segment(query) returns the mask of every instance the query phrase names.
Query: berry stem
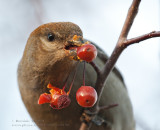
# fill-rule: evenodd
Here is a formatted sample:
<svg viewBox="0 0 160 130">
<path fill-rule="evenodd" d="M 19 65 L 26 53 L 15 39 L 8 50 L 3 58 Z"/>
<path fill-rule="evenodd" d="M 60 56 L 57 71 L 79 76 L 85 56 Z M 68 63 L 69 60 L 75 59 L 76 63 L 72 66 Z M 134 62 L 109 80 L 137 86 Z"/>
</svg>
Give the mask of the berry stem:
<svg viewBox="0 0 160 130">
<path fill-rule="evenodd" d="M 85 86 L 85 67 L 86 69 L 85 65 L 86 67 L 85 62 L 84 60 L 84 64 L 83 75 L 83 86 Z"/>
<path fill-rule="evenodd" d="M 67 78 L 63 87 L 63 91 L 64 91 L 68 81 L 69 77 L 69 76 L 71 72 L 70 72 L 68 76 L 67 77 Z"/>
<path fill-rule="evenodd" d="M 66 93 L 69 95 L 71 90 L 76 76 L 77 70 L 77 66 L 79 63 L 76 65 L 76 67 L 72 81 L 68 92 Z"/>
</svg>

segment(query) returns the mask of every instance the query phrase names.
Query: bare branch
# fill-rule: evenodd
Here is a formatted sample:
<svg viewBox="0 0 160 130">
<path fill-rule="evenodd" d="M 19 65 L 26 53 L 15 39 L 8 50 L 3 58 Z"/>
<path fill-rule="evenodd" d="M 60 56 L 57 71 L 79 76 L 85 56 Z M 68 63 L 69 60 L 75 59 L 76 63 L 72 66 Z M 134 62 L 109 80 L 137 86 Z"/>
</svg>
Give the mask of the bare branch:
<svg viewBox="0 0 160 130">
<path fill-rule="evenodd" d="M 115 104 L 107 106 L 99 107 L 99 104 L 102 93 L 105 85 L 104 85 L 110 73 L 113 69 L 120 55 L 125 48 L 130 45 L 136 43 L 138 43 L 145 40 L 155 37 L 160 37 L 160 31 L 154 31 L 150 33 L 142 35 L 142 36 L 137 37 L 129 39 L 127 39 L 128 34 L 134 21 L 135 17 L 138 12 L 138 8 L 141 1 L 142 0 L 133 0 L 133 1 L 129 9 L 125 22 L 120 35 L 116 46 L 111 55 L 106 62 L 102 70 L 99 69 L 94 62 L 89 63 L 93 66 L 93 67 L 97 73 L 97 79 L 95 87 L 96 90 L 98 95 L 98 99 L 97 102 L 92 109 L 88 109 L 90 110 L 92 114 L 98 114 L 100 110 L 108 109 L 114 107 L 118 105 L 119 104 Z M 83 128 L 79 130 L 86 130 L 88 126 L 82 123 L 81 128 Z M 88 122 L 89 126 L 91 126 L 91 122 L 92 121 Z"/>
<path fill-rule="evenodd" d="M 133 0 L 133 1 L 128 11 L 128 13 L 124 24 L 120 35 L 119 39 L 124 38 L 126 38 L 129 32 L 135 17 L 138 12 L 138 8 L 141 1 L 142 0 Z"/>
<path fill-rule="evenodd" d="M 131 27 L 135 17 L 138 11 L 138 8 L 141 0 L 133 0 L 133 1 L 129 9 L 125 22 L 120 35 L 117 45 L 114 50 L 111 56 L 106 63 L 103 70 L 102 70 L 104 74 L 103 75 L 103 76 L 108 77 L 108 76 L 110 72 L 113 68 L 118 58 L 122 51 L 123 51 L 124 47 L 122 46 L 125 40 L 126 39 Z M 121 47 L 118 47 L 119 46 Z"/>
<path fill-rule="evenodd" d="M 135 43 L 138 43 L 145 40 L 155 37 L 160 37 L 160 31 L 152 31 L 152 32 L 145 34 L 144 35 L 133 38 L 129 39 L 124 42 L 125 46 L 128 46 Z"/>
<path fill-rule="evenodd" d="M 128 11 L 128 13 L 124 24 L 120 35 L 116 46 L 113 52 L 112 53 L 112 54 L 106 63 L 104 67 L 101 72 L 102 74 L 97 78 L 100 78 L 96 80 L 100 80 L 96 82 L 96 87 L 95 87 L 97 91 L 99 97 L 98 102 L 99 105 L 100 98 L 103 90 L 104 85 L 103 85 L 107 78 L 110 73 L 111 72 L 121 53 L 125 48 L 125 45 L 123 44 L 126 40 L 131 27 L 135 17 L 138 12 L 138 8 L 141 0 L 133 0 L 133 1 Z"/>
<path fill-rule="evenodd" d="M 126 46 L 122 46 L 122 45 L 127 38 L 127 36 L 129 32 L 135 17 L 138 11 L 138 8 L 141 0 L 133 0 L 133 1 L 129 10 L 123 27 L 120 35 L 116 46 L 112 54 L 105 64 L 104 68 L 99 72 L 99 68 L 98 70 L 94 63 L 91 63 L 91 64 L 99 75 L 98 74 L 96 83 L 95 88 L 99 97 L 96 104 L 94 106 L 92 110 L 93 113 L 98 113 L 100 109 L 99 108 L 99 104 L 102 93 L 104 88 L 104 84 L 107 79 L 108 76 L 112 70 L 115 64 L 121 53 L 125 47 Z M 80 130 L 84 130 L 88 127 L 82 123 L 80 128 L 83 128 Z M 91 124 L 91 123 L 92 122 L 88 123 Z M 104 108 L 106 108 L 105 106 Z M 101 109 L 103 109 L 102 107 Z M 107 107 L 108 109 L 108 106 Z"/>
</svg>

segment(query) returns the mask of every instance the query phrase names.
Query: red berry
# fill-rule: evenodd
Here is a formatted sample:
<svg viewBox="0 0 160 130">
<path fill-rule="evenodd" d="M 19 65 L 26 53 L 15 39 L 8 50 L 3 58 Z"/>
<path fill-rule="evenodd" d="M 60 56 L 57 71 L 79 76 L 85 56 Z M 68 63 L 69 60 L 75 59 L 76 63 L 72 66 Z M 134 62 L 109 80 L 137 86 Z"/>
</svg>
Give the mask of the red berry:
<svg viewBox="0 0 160 130">
<path fill-rule="evenodd" d="M 53 106 L 51 107 L 58 108 L 58 101 L 59 97 L 63 94 L 58 93 L 53 95 L 52 96 L 51 104 Z"/>
<path fill-rule="evenodd" d="M 50 103 L 50 106 L 54 109 L 61 109 L 69 106 L 71 102 L 70 97 L 69 99 L 69 94 L 71 90 L 72 86 L 73 83 L 72 83 L 68 92 L 66 94 L 65 90 L 64 92 L 65 86 L 61 89 L 53 86 L 49 83 L 47 86 L 47 88 L 52 89 L 48 92 L 50 92 L 50 94 L 44 93 L 40 95 L 38 102 L 38 104 Z"/>
<path fill-rule="evenodd" d="M 79 58 L 79 59 L 89 62 L 93 61 L 96 57 L 97 55 L 97 50 L 95 46 L 91 44 L 85 44 L 82 46 L 77 48 L 77 55 Z"/>
<path fill-rule="evenodd" d="M 70 105 L 71 101 L 68 95 L 58 95 L 56 94 L 51 97 L 55 99 L 52 99 L 52 101 L 50 105 L 53 109 L 60 109 L 68 107 Z"/>
<path fill-rule="evenodd" d="M 76 94 L 76 99 L 79 105 L 83 107 L 91 107 L 96 103 L 97 99 L 97 93 L 95 89 L 93 87 L 89 86 L 81 86 L 78 90 Z"/>
<path fill-rule="evenodd" d="M 51 94 L 44 93 L 40 95 L 38 102 L 38 104 L 50 103 L 51 99 L 52 99 Z"/>
</svg>

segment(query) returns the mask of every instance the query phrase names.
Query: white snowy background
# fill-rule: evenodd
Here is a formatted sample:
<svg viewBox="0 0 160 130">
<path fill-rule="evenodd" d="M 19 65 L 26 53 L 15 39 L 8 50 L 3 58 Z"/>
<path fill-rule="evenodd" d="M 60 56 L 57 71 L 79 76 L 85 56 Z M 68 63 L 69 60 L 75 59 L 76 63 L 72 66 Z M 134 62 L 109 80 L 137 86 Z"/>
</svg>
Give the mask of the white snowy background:
<svg viewBox="0 0 160 130">
<path fill-rule="evenodd" d="M 129 7 L 132 1 L 133 0 L 66 0 L 0 0 L 0 117 L 0 130 L 38 130 L 34 123 L 28 114 L 21 100 L 21 99 L 17 83 L 17 67 L 21 57 L 27 40 L 30 34 L 35 28 L 44 23 L 62 21 L 70 21 L 79 25 L 83 31 L 84 37 L 97 43 L 109 55 L 110 55 L 117 41 L 120 32 Z M 160 38 L 154 38 L 135 45 L 131 46 L 123 52 L 116 65 L 121 72 L 125 80 L 133 106 L 135 118 L 137 122 L 137 130 L 160 130 L 160 77 Z M 129 37 L 134 37 L 155 30 L 160 30 L 160 17 L 159 0 L 142 0 L 139 11 L 131 30 Z"/>
</svg>

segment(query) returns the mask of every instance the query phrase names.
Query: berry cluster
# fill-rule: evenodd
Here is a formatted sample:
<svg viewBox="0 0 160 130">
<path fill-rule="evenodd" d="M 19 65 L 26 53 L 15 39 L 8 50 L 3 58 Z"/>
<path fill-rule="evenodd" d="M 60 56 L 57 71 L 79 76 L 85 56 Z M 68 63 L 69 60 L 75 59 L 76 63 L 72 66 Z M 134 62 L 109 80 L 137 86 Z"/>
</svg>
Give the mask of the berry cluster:
<svg viewBox="0 0 160 130">
<path fill-rule="evenodd" d="M 66 107 L 69 106 L 69 105 L 71 101 L 69 97 L 69 92 L 65 93 L 67 92 L 64 91 L 65 87 L 64 85 L 63 89 L 60 89 L 51 85 L 52 84 L 48 84 L 47 88 L 51 89 L 50 92 L 50 94 L 44 93 L 40 95 L 38 102 L 38 104 L 50 103 L 50 106 L 54 109 L 61 109 Z"/>
<path fill-rule="evenodd" d="M 90 62 L 94 60 L 96 58 L 97 54 L 97 50 L 95 46 L 87 42 L 82 45 L 73 49 L 77 50 L 76 51 L 77 55 L 77 59 L 81 61 L 84 61 L 83 81 L 83 85 L 77 90 L 76 95 L 76 99 L 78 104 L 83 107 L 91 107 L 96 103 L 97 99 L 97 93 L 95 89 L 93 87 L 89 86 L 85 86 L 85 62 Z M 38 102 L 38 104 L 50 103 L 50 106 L 54 109 L 61 109 L 66 107 L 69 106 L 69 105 L 71 101 L 69 97 L 70 92 L 73 84 L 76 73 L 76 70 L 74 76 L 74 77 L 71 84 L 68 92 L 65 92 L 65 89 L 67 82 L 62 89 L 55 87 L 50 84 L 46 87 L 50 89 L 50 94 L 44 93 L 40 95 Z"/>
</svg>

